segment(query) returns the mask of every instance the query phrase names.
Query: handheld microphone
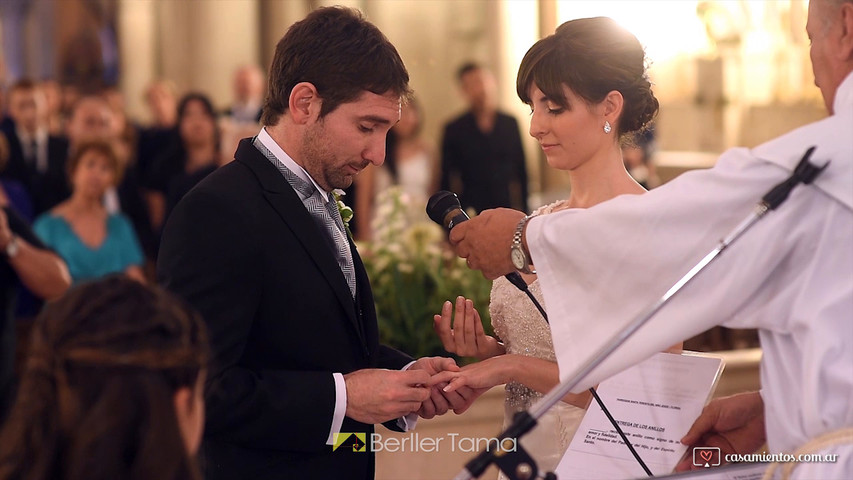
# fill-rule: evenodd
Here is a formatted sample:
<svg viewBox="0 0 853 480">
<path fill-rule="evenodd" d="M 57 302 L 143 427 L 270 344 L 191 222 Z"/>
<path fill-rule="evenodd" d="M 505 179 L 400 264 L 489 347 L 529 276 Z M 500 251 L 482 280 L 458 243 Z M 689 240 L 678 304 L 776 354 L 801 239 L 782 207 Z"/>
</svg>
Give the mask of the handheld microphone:
<svg viewBox="0 0 853 480">
<path fill-rule="evenodd" d="M 447 229 L 448 233 L 455 226 L 470 219 L 463 209 L 456 194 L 448 191 L 439 191 L 431 196 L 427 203 L 426 212 L 430 219 Z M 536 300 L 529 291 L 527 284 L 518 272 L 512 272 L 504 276 L 508 281 L 530 297 L 542 315 L 546 322 L 548 322 L 547 316 L 540 304 Z"/>
<path fill-rule="evenodd" d="M 431 196 L 427 203 L 426 212 L 430 219 L 442 226 L 446 228 L 448 232 L 456 225 L 470 219 L 463 209 L 456 194 L 448 191 L 439 191 Z"/>
</svg>

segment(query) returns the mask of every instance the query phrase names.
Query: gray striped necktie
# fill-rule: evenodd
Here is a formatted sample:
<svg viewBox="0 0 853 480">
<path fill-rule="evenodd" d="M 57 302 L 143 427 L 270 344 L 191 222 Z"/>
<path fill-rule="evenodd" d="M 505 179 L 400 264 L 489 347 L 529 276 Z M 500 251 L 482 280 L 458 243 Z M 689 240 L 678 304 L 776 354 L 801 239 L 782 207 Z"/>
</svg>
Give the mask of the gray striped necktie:
<svg viewBox="0 0 853 480">
<path fill-rule="evenodd" d="M 341 270 L 346 280 L 354 299 L 356 291 L 356 285 L 354 265 L 346 231 L 335 200 L 330 192 L 331 201 L 326 201 L 313 183 L 307 182 L 295 174 L 273 155 L 257 138 L 254 144 L 276 167 L 294 189 L 304 198 L 303 203 L 320 229 L 326 234 Z"/>
</svg>

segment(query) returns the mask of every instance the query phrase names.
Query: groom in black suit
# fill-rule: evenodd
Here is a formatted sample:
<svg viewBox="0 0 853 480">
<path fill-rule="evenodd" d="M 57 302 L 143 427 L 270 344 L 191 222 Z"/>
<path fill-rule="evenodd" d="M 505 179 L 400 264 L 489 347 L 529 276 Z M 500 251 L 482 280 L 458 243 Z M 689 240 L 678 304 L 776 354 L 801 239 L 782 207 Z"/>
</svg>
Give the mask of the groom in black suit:
<svg viewBox="0 0 853 480">
<path fill-rule="evenodd" d="M 207 415 L 202 462 L 208 479 L 371 479 L 374 471 L 374 454 L 333 447 L 336 442 L 351 445 L 351 433 L 360 433 L 368 444 L 375 422 L 397 430 L 411 429 L 418 414 L 428 418 L 452 408 L 459 414 L 482 392 L 467 390 L 456 396 L 425 386 L 436 372 L 458 368 L 450 358 L 423 358 L 415 361 L 401 352 L 379 344 L 376 316 L 369 282 L 356 249 L 349 238 L 330 192 L 350 185 L 355 175 L 370 164 L 383 164 L 386 132 L 399 120 L 401 101 L 409 94 L 408 74 L 396 50 L 379 30 L 351 9 L 321 7 L 291 27 L 276 47 L 260 134 L 240 142 L 234 161 L 209 175 L 177 205 L 163 231 L 158 267 L 159 281 L 200 309 L 209 327 L 214 357 L 208 375 L 206 399 Z"/>
</svg>

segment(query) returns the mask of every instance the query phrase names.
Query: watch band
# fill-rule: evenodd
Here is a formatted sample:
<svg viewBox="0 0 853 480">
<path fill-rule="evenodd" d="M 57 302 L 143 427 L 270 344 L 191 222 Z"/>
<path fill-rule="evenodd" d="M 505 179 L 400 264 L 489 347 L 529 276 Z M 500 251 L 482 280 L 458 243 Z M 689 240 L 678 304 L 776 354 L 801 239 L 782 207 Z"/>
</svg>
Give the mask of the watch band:
<svg viewBox="0 0 853 480">
<path fill-rule="evenodd" d="M 528 215 L 520 220 L 517 225 L 516 230 L 513 237 L 513 245 L 521 245 L 522 235 L 523 237 L 524 228 L 532 216 Z"/>
<path fill-rule="evenodd" d="M 512 248 L 518 250 L 524 259 L 524 265 L 520 268 L 518 270 L 526 274 L 534 274 L 536 273 L 535 269 L 531 269 L 531 264 L 529 255 L 524 250 L 522 242 L 525 227 L 527 223 L 534 216 L 530 215 L 527 215 L 518 222 L 513 238 Z"/>
</svg>

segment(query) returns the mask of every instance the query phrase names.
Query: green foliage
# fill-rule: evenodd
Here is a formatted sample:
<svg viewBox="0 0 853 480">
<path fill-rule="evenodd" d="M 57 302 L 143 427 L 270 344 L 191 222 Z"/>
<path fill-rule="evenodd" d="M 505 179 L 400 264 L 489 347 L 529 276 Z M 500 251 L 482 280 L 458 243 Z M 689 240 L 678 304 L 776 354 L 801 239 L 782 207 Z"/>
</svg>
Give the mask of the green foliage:
<svg viewBox="0 0 853 480">
<path fill-rule="evenodd" d="M 371 282 L 378 316 L 380 340 L 415 357 L 438 355 L 447 355 L 433 329 L 433 315 L 439 313 L 444 302 L 462 295 L 473 300 L 480 313 L 486 331 L 491 333 L 488 305 L 491 283 L 478 272 L 468 269 L 464 260 L 455 256 L 447 244 L 445 232 L 425 216 L 422 205 L 414 205 L 398 188 L 391 188 L 380 195 L 376 217 L 373 222 L 374 239 L 358 245 Z"/>
</svg>

